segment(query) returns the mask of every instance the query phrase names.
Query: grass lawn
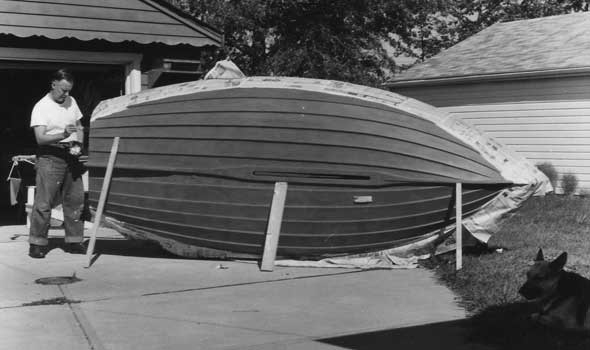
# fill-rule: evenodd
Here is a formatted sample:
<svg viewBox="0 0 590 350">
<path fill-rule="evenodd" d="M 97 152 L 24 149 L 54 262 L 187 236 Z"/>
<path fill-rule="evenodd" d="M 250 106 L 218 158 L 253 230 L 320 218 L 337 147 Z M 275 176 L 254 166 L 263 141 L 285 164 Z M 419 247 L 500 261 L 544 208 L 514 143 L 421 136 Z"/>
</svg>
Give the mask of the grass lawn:
<svg viewBox="0 0 590 350">
<path fill-rule="evenodd" d="M 543 248 L 546 259 L 552 259 L 564 251 L 568 252 L 568 261 L 565 268 L 590 278 L 590 198 L 570 197 L 551 195 L 544 197 L 535 197 L 530 199 L 509 219 L 502 226 L 501 231 L 490 239 L 489 247 L 503 247 L 501 254 L 494 249 L 466 249 L 463 258 L 463 270 L 455 271 L 454 254 L 443 255 L 438 265 L 429 267 L 434 268 L 440 280 L 457 293 L 459 297 L 458 302 L 472 314 L 473 327 L 470 338 L 474 341 L 505 349 L 590 349 L 590 336 L 568 333 L 544 328 L 528 321 L 528 315 L 535 311 L 535 305 L 524 301 L 517 292 L 525 279 L 525 273 L 528 269 L 539 248 Z"/>
</svg>

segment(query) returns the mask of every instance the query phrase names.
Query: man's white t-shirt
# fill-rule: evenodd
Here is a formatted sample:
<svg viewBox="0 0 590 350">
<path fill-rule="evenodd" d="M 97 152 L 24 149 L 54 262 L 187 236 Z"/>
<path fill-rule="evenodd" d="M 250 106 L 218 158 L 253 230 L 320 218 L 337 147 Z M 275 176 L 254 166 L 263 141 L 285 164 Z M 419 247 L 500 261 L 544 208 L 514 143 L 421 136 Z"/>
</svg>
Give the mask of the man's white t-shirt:
<svg viewBox="0 0 590 350">
<path fill-rule="evenodd" d="M 82 118 L 82 114 L 74 98 L 70 96 L 67 97 L 63 104 L 59 104 L 52 99 L 49 94 L 47 94 L 35 104 L 31 114 L 31 127 L 40 126 L 46 126 L 46 134 L 54 135 L 63 133 L 67 124 L 71 124 L 76 125 L 76 122 Z M 82 141 L 83 140 L 78 140 L 77 133 L 73 133 L 65 139 L 58 142 Z"/>
</svg>

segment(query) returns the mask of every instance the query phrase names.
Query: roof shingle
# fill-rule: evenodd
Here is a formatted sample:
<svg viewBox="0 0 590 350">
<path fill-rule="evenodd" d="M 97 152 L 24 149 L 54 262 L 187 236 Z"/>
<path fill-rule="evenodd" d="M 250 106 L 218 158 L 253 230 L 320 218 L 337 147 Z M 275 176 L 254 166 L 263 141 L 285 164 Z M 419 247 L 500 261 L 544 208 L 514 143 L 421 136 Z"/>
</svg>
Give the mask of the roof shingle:
<svg viewBox="0 0 590 350">
<path fill-rule="evenodd" d="M 393 78 L 390 83 L 406 81 L 450 78 L 500 74 L 544 71 L 590 67 L 590 12 L 572 14 L 494 24 L 426 61 L 411 68 Z"/>
</svg>

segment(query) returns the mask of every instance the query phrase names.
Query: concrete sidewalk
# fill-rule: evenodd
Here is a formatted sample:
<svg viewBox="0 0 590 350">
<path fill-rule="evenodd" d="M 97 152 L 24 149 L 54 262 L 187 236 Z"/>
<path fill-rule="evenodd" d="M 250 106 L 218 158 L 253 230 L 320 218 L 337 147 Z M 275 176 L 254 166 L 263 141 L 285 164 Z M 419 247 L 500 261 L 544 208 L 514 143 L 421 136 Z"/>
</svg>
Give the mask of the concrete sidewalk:
<svg viewBox="0 0 590 350">
<path fill-rule="evenodd" d="M 96 250 L 101 254 L 91 268 L 85 268 L 85 256 L 64 253 L 60 248 L 52 249 L 45 259 L 34 260 L 27 256 L 26 230 L 21 227 L 0 227 L 0 349 L 24 350 L 29 349 L 109 349 L 363 349 L 400 348 L 411 347 L 415 349 L 449 348 L 480 349 L 472 344 L 466 344 L 461 320 L 465 318 L 465 312 L 454 304 L 454 295 L 435 281 L 431 272 L 423 269 L 405 270 L 356 270 L 277 267 L 274 272 L 261 272 L 255 262 L 234 262 L 179 259 L 147 246 L 139 247 L 109 231 L 101 230 Z M 43 285 L 35 283 L 38 278 L 75 275 L 81 281 L 62 285 Z"/>
</svg>

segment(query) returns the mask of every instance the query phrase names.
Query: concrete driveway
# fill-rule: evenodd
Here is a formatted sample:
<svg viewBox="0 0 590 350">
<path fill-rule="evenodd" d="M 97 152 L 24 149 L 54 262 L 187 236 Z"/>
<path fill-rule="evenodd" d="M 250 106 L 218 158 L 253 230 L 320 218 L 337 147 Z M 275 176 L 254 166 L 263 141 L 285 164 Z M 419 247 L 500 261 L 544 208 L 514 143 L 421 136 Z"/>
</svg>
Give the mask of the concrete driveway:
<svg viewBox="0 0 590 350">
<path fill-rule="evenodd" d="M 153 247 L 138 245 L 122 239 L 113 232 L 102 230 L 95 250 L 101 254 L 90 268 L 85 268 L 85 256 L 68 254 L 56 247 L 43 259 L 32 259 L 27 256 L 26 228 L 20 226 L 0 227 L 0 349 L 23 350 L 84 349 L 107 350 L 154 349 L 313 349 L 452 348 L 474 349 L 473 344 L 466 344 L 462 323 L 466 312 L 455 305 L 453 293 L 435 281 L 432 272 L 424 269 L 402 270 L 362 270 L 278 267 L 272 272 L 261 272 L 255 262 L 237 262 L 182 259 L 170 256 Z M 40 278 L 57 277 L 74 277 L 80 280 L 72 284 L 44 285 L 34 282 Z"/>
</svg>

